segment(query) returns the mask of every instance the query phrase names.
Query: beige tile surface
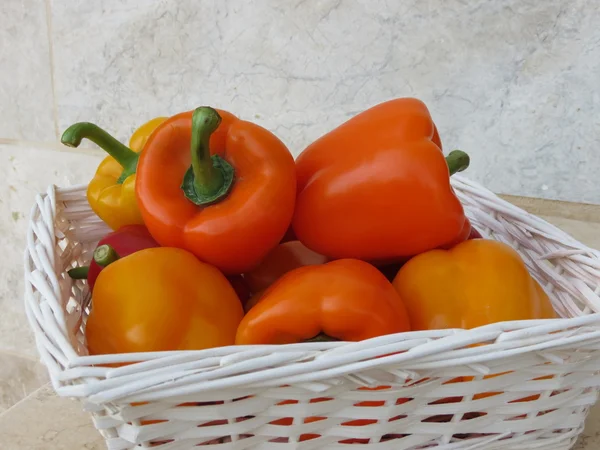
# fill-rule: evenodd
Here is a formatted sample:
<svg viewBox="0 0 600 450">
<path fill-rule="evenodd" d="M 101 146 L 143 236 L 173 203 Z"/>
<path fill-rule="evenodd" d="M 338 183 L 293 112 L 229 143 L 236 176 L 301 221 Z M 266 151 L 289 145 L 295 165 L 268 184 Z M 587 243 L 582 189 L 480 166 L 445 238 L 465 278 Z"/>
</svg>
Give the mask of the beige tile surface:
<svg viewBox="0 0 600 450">
<path fill-rule="evenodd" d="M 509 195 L 500 195 L 500 197 L 522 209 L 526 210 L 535 215 L 551 217 L 560 217 L 585 222 L 591 222 L 600 223 L 600 205 L 587 203 L 571 202 L 566 202 L 562 201 Z"/>
<path fill-rule="evenodd" d="M 0 414 L 8 409 L 17 403 L 44 384 L 48 382 L 48 375 L 45 367 L 36 360 L 29 359 L 28 357 L 13 355 L 0 352 Z M 27 324 L 21 322 L 22 327 Z"/>
<path fill-rule="evenodd" d="M 552 217 L 541 215 L 541 217 L 554 225 L 567 232 L 581 242 L 592 248 L 600 250 L 600 223 L 596 222 L 587 222 L 561 217 Z"/>
<path fill-rule="evenodd" d="M 597 404 L 591 411 L 587 419 L 585 429 L 574 448 L 574 450 L 595 450 L 600 448 L 600 404 Z"/>
<path fill-rule="evenodd" d="M 83 412 L 80 405 L 77 401 L 61 398 L 55 396 L 50 385 L 45 385 L 24 400 L 5 412 L 0 414 L 0 450 L 100 450 L 106 448 L 103 438 L 94 428 L 88 415 Z"/>
<path fill-rule="evenodd" d="M 46 2 L 39 0 L 3 0 L 0 9 L 0 83 L 0 138 L 19 139 L 31 141 L 46 141 L 56 139 L 53 106 L 54 102 L 50 61 L 50 51 L 46 12 Z"/>
</svg>

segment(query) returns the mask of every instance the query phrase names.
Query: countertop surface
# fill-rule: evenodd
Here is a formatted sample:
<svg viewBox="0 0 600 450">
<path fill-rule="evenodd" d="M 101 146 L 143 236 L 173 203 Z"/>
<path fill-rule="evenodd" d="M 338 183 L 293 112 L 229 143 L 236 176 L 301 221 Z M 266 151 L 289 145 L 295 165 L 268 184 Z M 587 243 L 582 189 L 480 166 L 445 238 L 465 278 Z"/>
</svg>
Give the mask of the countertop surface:
<svg viewBox="0 0 600 450">
<path fill-rule="evenodd" d="M 44 367 L 39 363 L 33 340 L 27 324 L 23 310 L 20 255 L 24 245 L 23 228 L 25 224 L 26 213 L 22 207 L 13 211 L 9 223 L 0 223 L 13 234 L 1 237 L 4 250 L 8 252 L 10 257 L 0 260 L 1 281 L 0 292 L 5 300 L 10 296 L 11 302 L 5 301 L 0 319 L 0 340 L 3 344 L 12 343 L 17 350 L 0 350 L 0 444 L 0 450 L 32 449 L 39 450 L 105 449 L 104 442 L 77 401 L 58 397 L 54 394 Z M 591 247 L 600 248 L 600 206 L 560 202 L 518 197 L 504 197 L 508 200 L 540 216 L 561 228 Z M 586 428 L 575 447 L 576 450 L 591 450 L 600 447 L 600 404 L 591 411 Z M 17 182 L 28 188 L 21 190 L 21 198 L 31 203 L 35 190 L 30 188 L 43 185 L 45 177 L 31 178 L 26 182 L 13 174 L 26 173 L 17 168 L 7 170 L 8 190 Z M 95 157 L 91 156 L 78 161 L 76 173 L 85 173 L 87 163 L 96 162 Z M 66 154 L 58 157 L 69 161 L 83 156 Z M 5 204 L 0 201 L 0 207 L 6 212 Z M 15 163 L 18 156 L 14 155 L 11 162 Z M 4 221 L 6 214 L 1 214 Z"/>
</svg>

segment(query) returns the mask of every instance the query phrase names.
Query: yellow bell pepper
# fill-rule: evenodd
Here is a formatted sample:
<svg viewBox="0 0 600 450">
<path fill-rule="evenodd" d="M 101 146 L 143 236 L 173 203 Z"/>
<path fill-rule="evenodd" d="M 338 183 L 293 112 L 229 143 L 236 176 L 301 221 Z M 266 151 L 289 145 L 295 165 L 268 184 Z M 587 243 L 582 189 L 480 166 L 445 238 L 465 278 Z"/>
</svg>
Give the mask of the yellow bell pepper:
<svg viewBox="0 0 600 450">
<path fill-rule="evenodd" d="M 85 330 L 88 349 L 91 355 L 122 353 L 181 350 L 197 350 L 234 344 L 237 328 L 243 317 L 242 305 L 233 288 L 224 275 L 216 268 L 200 261 L 190 253 L 182 249 L 163 247 L 143 249 L 122 257 L 109 245 L 102 245 L 95 250 L 94 261 L 103 268 L 96 280 L 92 296 L 92 306 Z"/>
<path fill-rule="evenodd" d="M 393 282 L 394 286 L 407 308 L 413 330 L 460 328 L 469 329 L 497 322 L 553 318 L 557 317 L 550 300 L 538 283 L 531 277 L 523 260 L 515 250 L 502 242 L 483 239 L 463 241 L 450 250 L 434 250 L 420 254 L 408 261 L 399 271 Z"/>
<path fill-rule="evenodd" d="M 129 142 L 129 147 L 133 150 L 138 153 L 142 150 L 146 143 L 149 137 L 159 125 L 163 123 L 168 117 L 157 117 L 145 123 L 138 128 L 132 135 Z"/>
<path fill-rule="evenodd" d="M 109 154 L 99 165 L 94 176 L 88 185 L 87 194 L 88 201 L 93 211 L 112 229 L 116 230 L 126 225 L 143 224 L 142 217 L 138 207 L 135 192 L 136 171 L 139 154 L 151 134 L 167 118 L 159 117 L 147 122 L 137 129 L 130 138 L 129 148 L 92 123 L 84 122 L 77 123 L 69 127 L 62 135 L 61 142 L 70 147 L 78 147 L 82 139 L 87 138 L 99 146 Z"/>
</svg>

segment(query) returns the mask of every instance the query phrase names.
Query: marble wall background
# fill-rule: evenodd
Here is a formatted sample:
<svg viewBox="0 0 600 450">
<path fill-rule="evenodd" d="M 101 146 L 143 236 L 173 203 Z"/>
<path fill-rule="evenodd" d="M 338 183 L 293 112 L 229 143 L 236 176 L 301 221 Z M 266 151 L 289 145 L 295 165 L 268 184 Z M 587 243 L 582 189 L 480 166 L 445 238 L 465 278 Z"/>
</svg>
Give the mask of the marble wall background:
<svg viewBox="0 0 600 450">
<path fill-rule="evenodd" d="M 0 138 L 3 142 L 28 141 L 37 147 L 56 146 L 59 133 L 76 120 L 94 121 L 125 140 L 136 125 L 154 116 L 175 113 L 204 103 L 226 108 L 273 130 L 297 153 L 317 136 L 370 105 L 398 96 L 418 96 L 429 105 L 447 149 L 458 147 L 471 153 L 474 160 L 468 174 L 497 192 L 566 200 L 600 203 L 600 192 L 595 181 L 600 162 L 600 2 L 596 0 L 497 1 L 489 0 L 174 0 L 149 1 L 133 0 L 4 0 L 0 11 Z"/>
</svg>

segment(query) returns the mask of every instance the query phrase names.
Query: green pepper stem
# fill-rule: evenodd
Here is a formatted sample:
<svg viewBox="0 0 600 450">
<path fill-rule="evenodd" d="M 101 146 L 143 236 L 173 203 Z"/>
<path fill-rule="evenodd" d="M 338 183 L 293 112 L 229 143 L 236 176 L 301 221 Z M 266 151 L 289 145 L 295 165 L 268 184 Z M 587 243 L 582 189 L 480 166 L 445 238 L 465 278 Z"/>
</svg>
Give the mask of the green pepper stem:
<svg viewBox="0 0 600 450">
<path fill-rule="evenodd" d="M 100 266 L 105 267 L 114 262 L 120 258 L 118 254 L 113 247 L 107 244 L 103 244 L 95 249 L 93 258 L 95 262 Z"/>
<path fill-rule="evenodd" d="M 89 270 L 89 266 L 83 266 L 79 267 L 76 267 L 71 269 L 67 272 L 71 279 L 87 279 Z"/>
<path fill-rule="evenodd" d="M 121 177 L 123 179 L 136 172 L 139 154 L 130 149 L 97 125 L 87 122 L 80 122 L 72 125 L 66 129 L 61 137 L 61 143 L 69 147 L 78 147 L 84 138 L 93 142 L 105 151 L 111 156 L 123 167 L 124 171 Z"/>
<path fill-rule="evenodd" d="M 222 187 L 224 183 L 224 178 L 222 172 L 215 167 L 211 158 L 209 142 L 211 134 L 217 129 L 220 124 L 222 119 L 216 110 L 210 107 L 199 107 L 193 112 L 192 119 L 191 151 L 192 159 L 192 165 L 194 176 L 194 188 L 198 194 L 206 196 L 211 196 L 218 192 Z"/>
<path fill-rule="evenodd" d="M 221 118 L 217 111 L 210 107 L 199 107 L 192 113 L 191 146 L 191 165 L 184 175 L 181 187 L 187 199 L 199 206 L 208 206 L 218 202 L 225 198 L 233 185 L 235 177 L 235 170 L 228 162 L 217 154 L 210 155 L 210 137 L 217 129 L 221 122 Z"/>
<path fill-rule="evenodd" d="M 450 176 L 458 172 L 461 172 L 468 168 L 470 163 L 470 158 L 468 154 L 460 150 L 455 150 L 446 155 L 446 160 L 448 167 Z"/>
</svg>

